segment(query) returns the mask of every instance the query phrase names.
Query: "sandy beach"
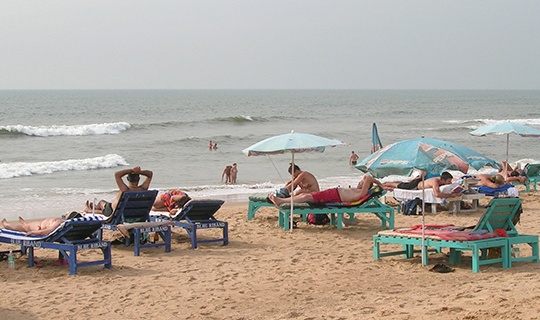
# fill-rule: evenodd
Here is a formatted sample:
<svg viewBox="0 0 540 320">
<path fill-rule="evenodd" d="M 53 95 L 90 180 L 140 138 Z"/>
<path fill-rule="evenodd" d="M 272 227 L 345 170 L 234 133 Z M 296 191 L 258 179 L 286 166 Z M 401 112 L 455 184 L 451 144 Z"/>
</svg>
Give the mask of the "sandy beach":
<svg viewBox="0 0 540 320">
<path fill-rule="evenodd" d="M 481 266 L 480 273 L 472 274 L 470 256 L 466 253 L 461 264 L 453 265 L 455 272 L 443 274 L 428 271 L 436 263 L 448 263 L 446 254 L 429 254 L 429 266 L 422 268 L 419 256 L 406 260 L 400 256 L 388 257 L 374 261 L 372 247 L 372 236 L 381 230 L 380 222 L 373 214 L 358 214 L 355 221 L 340 231 L 331 226 L 313 226 L 300 222 L 298 228 L 291 233 L 277 227 L 277 210 L 270 207 L 261 208 L 252 221 L 247 221 L 247 203 L 227 203 L 217 214 L 218 218 L 229 222 L 230 245 L 224 247 L 219 243 L 201 244 L 197 250 L 190 250 L 189 239 L 183 229 L 173 227 L 173 251 L 166 254 L 162 248 L 144 249 L 140 257 L 134 257 L 132 247 L 113 246 L 113 267 L 109 270 L 99 266 L 81 267 L 76 276 L 70 276 L 68 266 L 54 267 L 57 251 L 37 249 L 35 257 L 44 267 L 27 268 L 27 257 L 16 257 L 16 270 L 7 269 L 7 261 L 0 262 L 1 292 L 1 318 L 8 319 L 206 319 L 466 319 L 539 319 L 540 309 L 535 306 L 539 296 L 540 265 L 529 262 L 514 263 L 511 269 L 503 269 L 501 265 Z M 518 229 L 521 234 L 540 234 L 540 196 L 532 194 L 522 194 L 524 210 Z M 474 225 L 483 211 L 482 207 L 477 213 L 460 213 L 455 217 L 447 212 L 426 215 L 426 224 Z M 396 214 L 396 227 L 407 227 L 421 222 L 421 217 Z M 80 257 L 98 255 L 98 251 L 89 250 L 81 252 Z M 120 233 L 106 232 L 106 240 L 116 239 Z M 209 236 L 217 230 L 208 230 L 200 236 Z M 17 247 L 1 244 L 3 250 Z M 531 249 L 522 247 L 523 254 Z"/>
</svg>

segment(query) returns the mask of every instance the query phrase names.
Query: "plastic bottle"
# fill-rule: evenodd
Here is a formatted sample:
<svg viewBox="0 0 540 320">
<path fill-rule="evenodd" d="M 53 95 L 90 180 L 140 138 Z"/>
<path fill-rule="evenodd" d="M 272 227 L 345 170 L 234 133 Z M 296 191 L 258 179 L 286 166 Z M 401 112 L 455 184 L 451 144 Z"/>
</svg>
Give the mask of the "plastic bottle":
<svg viewBox="0 0 540 320">
<path fill-rule="evenodd" d="M 8 268 L 11 269 L 15 269 L 15 258 L 11 249 L 8 256 Z"/>
<path fill-rule="evenodd" d="M 518 245 L 512 245 L 511 254 L 512 258 L 519 258 L 520 256 L 520 249 Z"/>
</svg>

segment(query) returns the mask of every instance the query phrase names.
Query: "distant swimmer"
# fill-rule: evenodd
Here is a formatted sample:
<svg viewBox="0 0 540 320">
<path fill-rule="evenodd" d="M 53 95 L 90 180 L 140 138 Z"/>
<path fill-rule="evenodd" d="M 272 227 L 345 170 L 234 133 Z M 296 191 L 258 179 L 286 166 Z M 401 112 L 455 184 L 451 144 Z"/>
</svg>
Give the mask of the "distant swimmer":
<svg viewBox="0 0 540 320">
<path fill-rule="evenodd" d="M 358 161 L 359 157 L 353 150 L 352 152 L 349 160 L 349 164 L 355 166 L 357 163 L 357 159 Z"/>
<path fill-rule="evenodd" d="M 211 152 L 213 149 L 213 145 L 212 141 L 209 141 L 209 143 L 208 147 Z"/>
<path fill-rule="evenodd" d="M 213 150 L 217 150 L 218 149 L 217 144 L 218 143 L 214 143 L 213 148 L 212 146 Z"/>
</svg>

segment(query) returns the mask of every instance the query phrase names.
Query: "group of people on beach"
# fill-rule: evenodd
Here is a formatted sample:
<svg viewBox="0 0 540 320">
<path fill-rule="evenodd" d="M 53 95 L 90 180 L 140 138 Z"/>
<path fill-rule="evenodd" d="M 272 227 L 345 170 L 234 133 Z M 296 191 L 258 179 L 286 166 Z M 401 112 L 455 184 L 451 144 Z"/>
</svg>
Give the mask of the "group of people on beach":
<svg viewBox="0 0 540 320">
<path fill-rule="evenodd" d="M 227 184 L 236 184 L 237 182 L 237 176 L 238 172 L 237 163 L 233 163 L 233 165 L 227 165 L 224 169 L 222 176 L 221 181 L 226 183 Z"/>
<path fill-rule="evenodd" d="M 75 212 L 78 216 L 86 214 L 100 214 L 109 217 L 114 213 L 123 192 L 130 191 L 145 191 L 149 189 L 153 176 L 153 172 L 149 170 L 142 170 L 138 165 L 136 167 L 115 172 L 114 177 L 119 190 L 112 202 L 101 200 L 97 203 L 86 201 L 82 213 Z M 46 235 L 58 227 L 65 220 L 61 218 L 48 218 L 41 221 L 34 221 L 28 222 L 19 216 L 19 224 L 9 224 L 5 218 L 1 221 L 3 228 L 16 231 L 25 232 L 26 235 Z M 155 211 L 169 212 L 172 216 L 186 204 L 191 198 L 184 192 L 180 190 L 170 190 L 158 197 L 154 202 L 152 210 Z M 145 177 L 142 183 L 140 183 L 140 175 Z"/>
</svg>

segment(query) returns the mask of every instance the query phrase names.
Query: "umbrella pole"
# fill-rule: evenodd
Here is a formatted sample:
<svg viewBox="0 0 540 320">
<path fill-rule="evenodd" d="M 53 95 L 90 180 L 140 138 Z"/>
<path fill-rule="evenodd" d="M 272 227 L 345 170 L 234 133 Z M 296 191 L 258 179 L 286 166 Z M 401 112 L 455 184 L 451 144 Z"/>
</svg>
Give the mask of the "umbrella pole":
<svg viewBox="0 0 540 320">
<path fill-rule="evenodd" d="M 510 134 L 507 134 L 507 140 L 506 157 L 506 162 L 504 168 L 504 179 L 506 180 L 508 176 L 507 169 L 508 171 L 508 164 L 509 146 L 509 138 Z"/>
<path fill-rule="evenodd" d="M 425 181 L 423 172 L 421 172 L 422 178 L 422 236 L 421 255 L 422 267 L 426 265 L 426 257 L 425 238 L 425 194 L 424 183 Z"/>
<path fill-rule="evenodd" d="M 294 192 L 295 188 L 294 183 L 294 165 L 295 167 L 294 160 L 294 152 L 292 152 L 292 156 L 291 173 L 291 201 L 290 220 L 290 225 L 289 225 L 291 234 L 293 231 L 293 218 L 294 202 L 293 197 L 294 199 Z"/>
</svg>

